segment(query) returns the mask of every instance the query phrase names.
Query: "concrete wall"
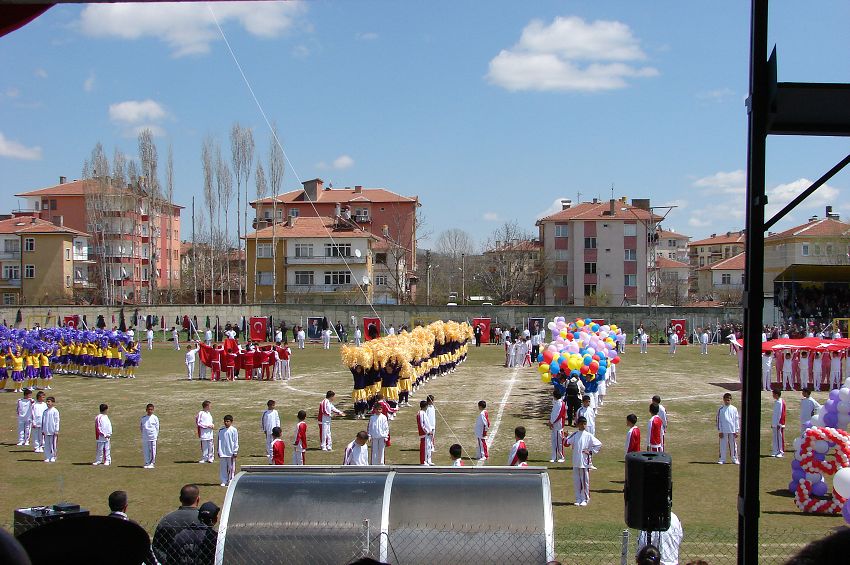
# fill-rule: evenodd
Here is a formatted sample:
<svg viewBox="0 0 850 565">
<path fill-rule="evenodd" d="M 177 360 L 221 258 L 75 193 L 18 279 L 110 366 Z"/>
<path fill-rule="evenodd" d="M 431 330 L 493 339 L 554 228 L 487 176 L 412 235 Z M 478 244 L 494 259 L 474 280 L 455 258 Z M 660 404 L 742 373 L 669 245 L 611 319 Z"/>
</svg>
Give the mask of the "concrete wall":
<svg viewBox="0 0 850 565">
<path fill-rule="evenodd" d="M 231 306 L 175 305 L 138 308 L 140 316 L 149 314 L 164 317 L 167 328 L 174 325 L 176 317 L 186 315 L 198 317 L 199 325 L 204 326 L 207 315 L 214 322 L 217 315 L 222 323 L 239 321 L 239 316 L 273 316 L 275 325 L 282 319 L 290 326 L 301 323 L 306 325 L 308 316 L 326 316 L 332 324 L 339 320 L 349 327 L 351 316 L 355 316 L 359 325 L 363 317 L 379 315 L 386 328 L 392 323 L 397 328 L 403 324 L 428 323 L 439 319 L 464 321 L 479 317 L 490 317 L 493 322 L 506 326 L 524 326 L 528 317 L 545 318 L 547 322 L 558 316 L 564 316 L 569 320 L 579 317 L 591 317 L 620 325 L 631 335 L 641 323 L 649 330 L 666 327 L 669 320 L 683 318 L 695 327 L 711 324 L 744 321 L 742 308 L 644 307 L 595 307 L 586 310 L 567 306 L 532 306 L 518 307 L 496 306 L 459 306 L 375 305 L 375 309 L 362 305 L 330 305 L 278 304 L 274 305 L 235 305 Z M 118 324 L 120 308 L 97 306 L 20 306 L 24 325 L 31 326 L 37 322 L 43 325 L 53 325 L 65 315 L 85 315 L 89 325 L 93 327 L 99 313 L 103 315 L 108 326 L 112 326 L 112 315 Z M 0 321 L 14 324 L 18 307 L 0 307 Z M 124 310 L 129 325 L 135 308 L 130 306 Z"/>
</svg>

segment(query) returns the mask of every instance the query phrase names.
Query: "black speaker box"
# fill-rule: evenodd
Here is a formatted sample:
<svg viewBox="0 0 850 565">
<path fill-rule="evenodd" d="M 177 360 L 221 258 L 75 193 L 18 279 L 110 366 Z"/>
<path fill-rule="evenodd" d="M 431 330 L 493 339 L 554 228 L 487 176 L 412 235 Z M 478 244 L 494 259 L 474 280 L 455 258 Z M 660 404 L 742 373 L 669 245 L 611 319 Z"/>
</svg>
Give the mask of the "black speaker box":
<svg viewBox="0 0 850 565">
<path fill-rule="evenodd" d="M 672 462 L 670 456 L 665 453 L 647 452 L 627 453 L 625 460 L 626 466 L 624 495 L 625 503 L 625 522 L 629 528 L 645 531 L 666 531 L 670 528 L 672 497 Z"/>
<path fill-rule="evenodd" d="M 85 509 L 81 509 L 78 505 L 73 505 L 69 503 L 61 503 L 51 507 L 37 507 L 16 509 L 14 512 L 14 534 L 17 538 L 26 531 L 47 523 L 75 517 L 89 516 L 89 511 Z"/>
</svg>

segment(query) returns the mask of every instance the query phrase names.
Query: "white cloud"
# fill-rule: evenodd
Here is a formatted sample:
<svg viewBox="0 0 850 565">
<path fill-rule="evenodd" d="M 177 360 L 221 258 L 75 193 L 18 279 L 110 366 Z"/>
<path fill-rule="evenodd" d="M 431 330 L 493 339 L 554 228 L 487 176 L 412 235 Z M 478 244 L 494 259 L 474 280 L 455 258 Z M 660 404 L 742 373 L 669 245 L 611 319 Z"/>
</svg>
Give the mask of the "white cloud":
<svg viewBox="0 0 850 565">
<path fill-rule="evenodd" d="M 35 69 L 34 74 L 36 77 L 43 78 L 47 78 L 48 74 L 46 70 L 42 68 L 39 68 Z"/>
<path fill-rule="evenodd" d="M 494 212 L 487 212 L 483 213 L 482 218 L 486 221 L 492 222 L 496 222 L 499 221 L 499 217 L 498 213 Z"/>
<path fill-rule="evenodd" d="M 42 158 L 42 150 L 39 146 L 33 147 L 28 147 L 16 141 L 6 138 L 0 131 L 0 157 L 5 157 L 14 159 L 29 160 L 38 160 Z"/>
<path fill-rule="evenodd" d="M 379 35 L 374 32 L 361 32 L 356 34 L 355 39 L 363 41 L 372 41 L 378 39 Z"/>
<path fill-rule="evenodd" d="M 20 91 L 18 88 L 12 87 L 8 87 L 5 92 L 5 96 L 9 98 L 16 98 L 20 96 Z"/>
<path fill-rule="evenodd" d="M 647 58 L 629 27 L 621 22 L 600 20 L 587 22 L 576 16 L 558 17 L 549 25 L 535 19 L 525 27 L 518 43 L 511 48 L 503 50 L 490 61 L 487 77 L 491 83 L 512 91 L 525 90 L 554 91 L 581 91 L 588 92 L 617 89 L 628 86 L 627 79 L 657 76 L 658 72 L 655 68 L 638 64 Z"/>
<path fill-rule="evenodd" d="M 698 179 L 692 185 L 698 188 L 704 189 L 713 193 L 736 194 L 745 195 L 746 185 L 746 174 L 742 169 L 729 172 L 718 172 L 712 175 Z"/>
<path fill-rule="evenodd" d="M 801 178 L 794 181 L 776 186 L 767 190 L 768 203 L 765 209 L 766 218 L 769 218 L 781 209 L 813 183 L 813 181 L 805 178 Z M 825 183 L 794 209 L 797 210 L 806 210 L 821 209 L 821 217 L 823 216 L 822 209 L 827 205 L 839 205 L 839 190 Z"/>
<path fill-rule="evenodd" d="M 95 74 L 92 70 L 86 79 L 83 84 L 84 91 L 89 92 L 93 91 L 95 84 L 96 78 Z"/>
<path fill-rule="evenodd" d="M 547 216 L 557 213 L 563 209 L 562 200 L 569 200 L 565 197 L 558 197 L 544 210 L 536 214 L 536 219 L 540 219 Z"/>
<path fill-rule="evenodd" d="M 310 49 L 305 45 L 301 44 L 293 47 L 292 51 L 292 55 L 297 58 L 302 59 L 308 57 L 310 54 Z"/>
<path fill-rule="evenodd" d="M 109 110 L 109 116 L 112 121 L 132 125 L 145 121 L 158 121 L 164 118 L 166 115 L 164 108 L 158 103 L 150 99 L 140 101 L 126 101 L 110 105 Z"/>
<path fill-rule="evenodd" d="M 306 8 L 302 2 L 291 1 L 287 2 L 216 2 L 212 7 L 215 17 L 205 5 L 182 3 L 128 4 L 101 4 L 85 6 L 77 24 L 84 34 L 94 37 L 111 37 L 133 40 L 149 37 L 155 38 L 167 44 L 175 57 L 208 53 L 211 42 L 219 39 L 216 20 L 224 27 L 231 21 L 235 22 L 252 35 L 263 38 L 277 37 L 293 27 L 296 19 Z"/>
<path fill-rule="evenodd" d="M 354 159 L 347 155 L 341 155 L 335 159 L 332 164 L 332 168 L 339 170 L 348 169 L 354 165 Z"/>
<path fill-rule="evenodd" d="M 705 100 L 719 103 L 724 102 L 727 98 L 735 96 L 735 92 L 729 88 L 720 88 L 715 90 L 699 92 L 696 96 L 699 100 Z"/>
</svg>

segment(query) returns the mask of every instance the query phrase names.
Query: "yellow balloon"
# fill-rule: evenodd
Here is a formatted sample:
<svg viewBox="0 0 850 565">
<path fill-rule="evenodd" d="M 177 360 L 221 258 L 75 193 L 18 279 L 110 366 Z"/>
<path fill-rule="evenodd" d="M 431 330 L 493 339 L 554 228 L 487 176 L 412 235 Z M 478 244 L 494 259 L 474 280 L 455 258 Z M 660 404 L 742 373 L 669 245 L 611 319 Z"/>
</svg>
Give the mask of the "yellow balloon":
<svg viewBox="0 0 850 565">
<path fill-rule="evenodd" d="M 563 338 L 566 338 L 568 332 L 565 330 L 561 330 L 559 335 Z"/>
<path fill-rule="evenodd" d="M 549 365 L 545 363 L 542 363 L 538 365 L 538 371 L 541 373 L 548 373 L 550 369 Z"/>
<path fill-rule="evenodd" d="M 547 372 L 548 373 L 541 374 L 541 380 L 542 382 L 547 384 L 551 383 L 551 377 L 549 373 Z"/>
<path fill-rule="evenodd" d="M 609 326 L 611 330 L 616 332 L 616 331 L 618 328 L 619 327 L 613 324 Z"/>
<path fill-rule="evenodd" d="M 586 323 L 582 320 L 578 320 L 577 319 L 576 324 L 578 328 L 582 328 L 585 324 Z"/>
</svg>

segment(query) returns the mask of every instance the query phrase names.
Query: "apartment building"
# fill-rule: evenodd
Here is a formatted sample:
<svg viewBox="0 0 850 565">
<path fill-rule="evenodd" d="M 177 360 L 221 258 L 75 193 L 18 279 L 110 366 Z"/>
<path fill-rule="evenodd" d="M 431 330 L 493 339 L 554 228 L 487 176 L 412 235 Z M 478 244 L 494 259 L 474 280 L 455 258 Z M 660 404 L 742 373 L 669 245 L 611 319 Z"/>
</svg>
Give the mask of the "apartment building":
<svg viewBox="0 0 850 565">
<path fill-rule="evenodd" d="M 27 201 L 27 208 L 14 211 L 14 215 L 34 217 L 92 235 L 88 254 L 94 261 L 90 279 L 95 285 L 94 300 L 106 303 L 148 303 L 154 298 L 150 293 L 154 289 L 160 294 L 180 287 L 180 206 L 153 198 L 140 186 L 113 187 L 107 179 L 69 180 L 61 176 L 57 185 L 14 195 Z"/>
<path fill-rule="evenodd" d="M 689 280 L 689 293 L 693 296 L 698 296 L 700 291 L 698 272 L 700 268 L 713 265 L 718 262 L 731 258 L 744 252 L 746 244 L 746 234 L 744 229 L 740 231 L 727 232 L 723 234 L 713 234 L 707 238 L 688 243 L 688 258 L 691 269 Z"/>
<path fill-rule="evenodd" d="M 660 256 L 655 259 L 650 268 L 655 270 L 655 277 L 651 277 L 650 293 L 654 294 L 655 302 L 659 304 L 680 305 L 687 303 L 688 299 L 688 283 L 691 266 L 687 263 Z"/>
<path fill-rule="evenodd" d="M 282 224 L 293 218 L 313 217 L 340 218 L 386 242 L 387 263 L 390 267 L 386 274 L 390 277 L 400 265 L 404 270 L 388 285 L 395 290 L 393 300 L 400 302 L 414 301 L 417 283 L 416 271 L 417 211 L 421 205 L 417 196 L 403 196 L 383 188 L 366 188 L 359 186 L 337 189 L 325 185 L 322 179 L 317 178 L 303 182 L 303 189 L 287 192 L 278 196 L 256 200 L 250 204 L 256 209 L 258 220 L 255 229 L 262 229 L 274 223 Z"/>
<path fill-rule="evenodd" d="M 696 269 L 697 279 L 697 298 L 702 301 L 715 301 L 725 303 L 740 304 L 744 287 L 746 253 L 742 252 L 730 257 Z"/>
<path fill-rule="evenodd" d="M 648 260 L 649 234 L 654 233 L 660 217 L 651 212 L 648 199 L 633 199 L 629 205 L 626 198 L 605 202 L 596 200 L 574 204 L 569 200 L 563 200 L 561 211 L 538 220 L 539 237 L 547 259 L 554 262 L 553 274 L 548 278 L 544 288 L 545 304 L 550 305 L 573 304 L 577 306 L 602 305 L 645 304 L 647 299 L 649 264 Z"/>
<path fill-rule="evenodd" d="M 656 230 L 656 257 L 669 259 L 677 262 L 688 263 L 688 243 L 691 237 L 672 230 L 668 230 L 658 227 Z"/>
<path fill-rule="evenodd" d="M 32 216 L 28 217 L 16 217 L 0 220 L 0 238 L 2 242 L 0 250 L 0 293 L 3 305 L 22 304 L 46 304 L 86 300 L 93 288 L 89 280 L 88 234 Z"/>
</svg>

